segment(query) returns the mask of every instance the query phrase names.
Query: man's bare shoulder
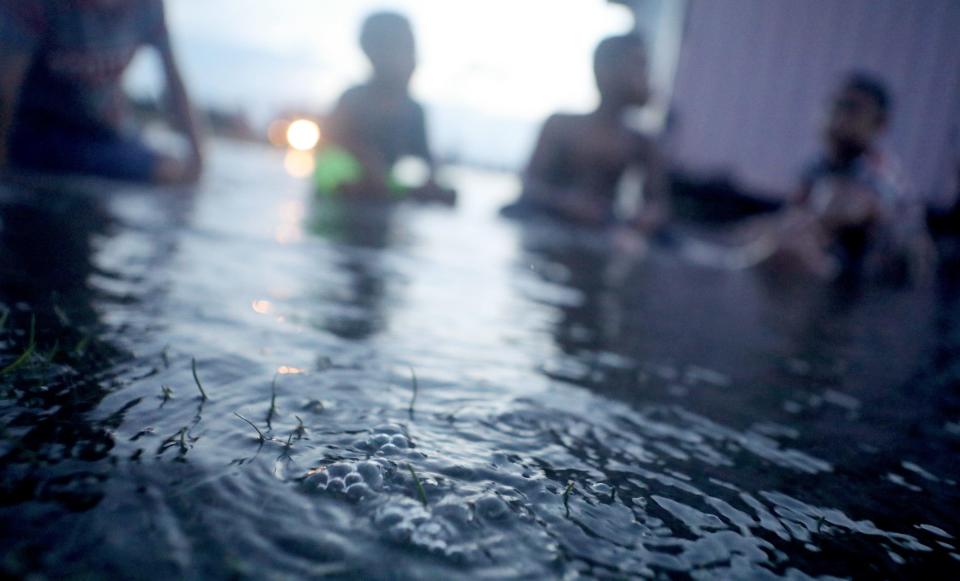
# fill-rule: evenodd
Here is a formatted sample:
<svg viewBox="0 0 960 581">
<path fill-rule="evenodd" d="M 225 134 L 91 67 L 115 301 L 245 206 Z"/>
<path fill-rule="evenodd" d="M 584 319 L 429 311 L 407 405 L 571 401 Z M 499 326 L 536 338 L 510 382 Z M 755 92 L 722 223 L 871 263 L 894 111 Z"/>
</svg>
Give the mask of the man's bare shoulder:
<svg viewBox="0 0 960 581">
<path fill-rule="evenodd" d="M 568 135 L 574 135 L 580 133 L 589 128 L 589 118 L 587 115 L 564 113 L 556 113 L 548 117 L 544 123 L 542 131 L 544 135 L 556 138 Z"/>
</svg>

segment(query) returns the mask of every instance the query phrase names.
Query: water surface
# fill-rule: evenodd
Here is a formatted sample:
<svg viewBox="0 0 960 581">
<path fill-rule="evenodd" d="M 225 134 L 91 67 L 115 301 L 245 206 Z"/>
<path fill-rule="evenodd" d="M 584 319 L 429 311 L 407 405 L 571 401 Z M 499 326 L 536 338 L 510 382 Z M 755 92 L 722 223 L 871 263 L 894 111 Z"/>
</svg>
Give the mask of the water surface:
<svg viewBox="0 0 960 581">
<path fill-rule="evenodd" d="M 22 365 L 0 377 L 0 572 L 14 576 L 154 578 L 268 578 L 633 577 L 761 578 L 957 576 L 958 488 L 960 314 L 949 283 L 919 290 L 823 288 L 758 272 L 732 272 L 686 264 L 662 248 L 640 255 L 621 252 L 603 235 L 501 221 L 494 211 L 517 187 L 511 177 L 464 170 L 454 172 L 464 197 L 461 207 L 340 208 L 311 200 L 302 183 L 284 174 L 279 153 L 219 142 L 205 184 L 192 193 L 84 186 L 0 189 L 0 305 L 9 312 L 0 335 L 0 370 L 22 357 Z"/>
</svg>

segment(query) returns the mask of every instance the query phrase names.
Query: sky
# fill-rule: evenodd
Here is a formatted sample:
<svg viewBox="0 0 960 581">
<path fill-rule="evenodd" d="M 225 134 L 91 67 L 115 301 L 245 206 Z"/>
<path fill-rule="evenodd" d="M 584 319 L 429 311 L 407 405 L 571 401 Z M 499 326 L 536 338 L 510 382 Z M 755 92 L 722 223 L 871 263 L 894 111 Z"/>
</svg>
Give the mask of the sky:
<svg viewBox="0 0 960 581">
<path fill-rule="evenodd" d="M 194 97 L 201 103 L 247 111 L 255 122 L 263 122 L 276 111 L 287 110 L 322 113 L 327 110 L 346 87 L 363 80 L 368 69 L 355 40 L 363 17 L 372 11 L 385 8 L 401 10 L 411 18 L 418 38 L 420 66 L 412 84 L 413 94 L 427 106 L 434 146 L 443 153 L 468 157 L 487 156 L 491 163 L 515 164 L 527 153 L 540 122 L 553 111 L 587 111 L 597 103 L 590 62 L 593 49 L 602 37 L 631 30 L 634 21 L 627 8 L 600 0 L 340 0 L 167 0 L 168 21 L 181 64 Z M 135 93 L 156 92 L 156 63 L 146 56 L 135 67 L 129 83 Z"/>
</svg>

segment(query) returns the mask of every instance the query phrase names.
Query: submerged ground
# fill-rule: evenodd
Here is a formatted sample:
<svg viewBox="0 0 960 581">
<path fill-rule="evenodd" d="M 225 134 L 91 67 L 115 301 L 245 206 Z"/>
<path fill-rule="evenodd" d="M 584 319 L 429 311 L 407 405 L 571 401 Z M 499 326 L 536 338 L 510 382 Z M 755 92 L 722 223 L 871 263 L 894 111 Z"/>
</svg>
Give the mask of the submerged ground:
<svg viewBox="0 0 960 581">
<path fill-rule="evenodd" d="M 70 186 L 0 188 L 0 569 L 4 576 L 155 578 L 307 577 L 390 578 L 625 576 L 746 578 L 823 576 L 904 578 L 960 576 L 960 463 L 960 307 L 950 281 L 915 290 L 822 288 L 757 272 L 732 272 L 687 264 L 663 249 L 641 257 L 615 252 L 603 236 L 500 221 L 494 209 L 514 193 L 508 177 L 465 171 L 456 174 L 464 196 L 461 208 L 346 209 L 312 201 L 303 183 L 284 175 L 279 153 L 221 142 L 204 185 L 194 193 Z"/>
</svg>

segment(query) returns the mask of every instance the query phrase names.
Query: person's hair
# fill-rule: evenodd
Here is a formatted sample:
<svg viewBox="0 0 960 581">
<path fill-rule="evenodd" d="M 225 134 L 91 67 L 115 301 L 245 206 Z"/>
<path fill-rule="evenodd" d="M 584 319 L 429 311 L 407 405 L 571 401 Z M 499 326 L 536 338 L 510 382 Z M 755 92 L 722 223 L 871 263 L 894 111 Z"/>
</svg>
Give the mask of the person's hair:
<svg viewBox="0 0 960 581">
<path fill-rule="evenodd" d="M 867 96 L 875 103 L 882 116 L 885 118 L 889 117 L 893 107 L 893 102 L 891 94 L 885 81 L 877 75 L 868 72 L 860 71 L 854 71 L 847 75 L 842 87 L 847 90 L 852 90 Z"/>
<path fill-rule="evenodd" d="M 637 34 L 625 34 L 621 35 L 608 37 L 602 40 L 597 46 L 594 53 L 594 69 L 598 72 L 606 70 L 613 65 L 624 58 L 630 51 L 639 49 L 646 50 L 646 44 L 643 37 Z"/>
<path fill-rule="evenodd" d="M 359 42 L 362 49 L 368 53 L 381 43 L 384 38 L 394 37 L 399 32 L 403 34 L 412 32 L 411 24 L 407 17 L 400 13 L 389 11 L 381 11 L 370 14 L 363 22 L 360 33 Z"/>
</svg>

